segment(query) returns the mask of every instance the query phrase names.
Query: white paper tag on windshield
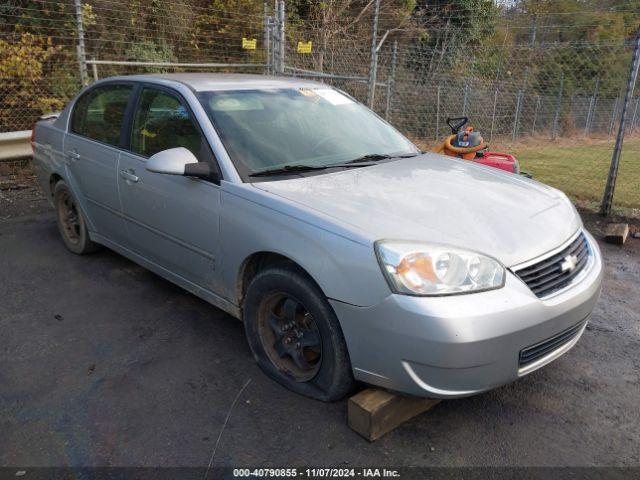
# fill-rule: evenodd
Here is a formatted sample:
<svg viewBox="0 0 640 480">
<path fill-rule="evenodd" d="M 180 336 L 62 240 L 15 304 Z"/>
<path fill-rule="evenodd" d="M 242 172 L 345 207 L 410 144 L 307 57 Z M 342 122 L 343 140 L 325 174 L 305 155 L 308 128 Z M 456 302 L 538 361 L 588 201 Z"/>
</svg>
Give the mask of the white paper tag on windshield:
<svg viewBox="0 0 640 480">
<path fill-rule="evenodd" d="M 344 95 L 339 92 L 332 89 L 318 89 L 314 92 L 333 105 L 340 105 L 354 103 L 351 99 Z"/>
</svg>

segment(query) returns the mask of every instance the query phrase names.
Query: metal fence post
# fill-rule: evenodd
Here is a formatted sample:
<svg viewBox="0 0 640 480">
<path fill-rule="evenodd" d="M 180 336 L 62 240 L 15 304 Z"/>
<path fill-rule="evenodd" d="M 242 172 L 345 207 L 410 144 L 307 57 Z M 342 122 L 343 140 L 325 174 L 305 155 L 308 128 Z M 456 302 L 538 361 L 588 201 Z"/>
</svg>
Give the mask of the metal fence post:
<svg viewBox="0 0 640 480">
<path fill-rule="evenodd" d="M 639 95 L 636 99 L 636 103 L 632 119 L 630 126 L 630 131 L 632 131 L 632 133 L 635 129 L 636 120 L 638 109 L 638 108 L 640 101 L 640 97 Z"/>
<path fill-rule="evenodd" d="M 271 40 L 271 73 L 275 75 L 279 64 L 279 31 L 280 27 L 279 18 L 279 10 L 278 1 L 276 0 L 272 19 L 270 28 Z"/>
<path fill-rule="evenodd" d="M 276 6 L 270 27 L 270 62 L 270 72 L 272 75 L 276 73 L 276 67 L 278 63 L 278 55 L 279 51 L 278 42 L 278 33 L 279 27 L 278 16 L 277 1 Z"/>
<path fill-rule="evenodd" d="M 285 44 L 285 4 L 284 0 L 281 0 L 278 2 L 279 6 L 279 57 L 278 71 L 280 74 L 284 74 L 285 68 L 285 51 L 286 53 Z"/>
<path fill-rule="evenodd" d="M 536 98 L 536 103 L 532 125 L 532 135 L 535 135 L 536 131 L 536 125 L 538 113 L 541 101 L 540 102 L 540 98 L 539 94 Z"/>
<path fill-rule="evenodd" d="M 518 90 L 516 108 L 512 132 L 512 141 L 515 142 L 517 138 L 518 130 L 519 118 L 522 100 L 523 92 L 522 90 Z"/>
<path fill-rule="evenodd" d="M 560 83 L 558 97 L 552 127 L 552 139 L 555 140 L 559 133 L 559 122 L 562 104 L 563 91 L 564 83 L 564 73 L 561 74 Z"/>
<path fill-rule="evenodd" d="M 615 124 L 615 120 L 617 116 L 619 103 L 619 97 L 616 97 L 612 114 L 612 116 L 609 129 L 608 136 L 609 138 L 611 135 Z"/>
<path fill-rule="evenodd" d="M 601 214 L 606 216 L 610 214 L 611 210 L 620 158 L 624 137 L 626 114 L 634 90 L 640 64 L 640 28 L 638 28 L 630 69 L 627 87 L 622 107 L 620 122 L 617 135 L 616 142 L 612 156 L 611 164 L 603 197 L 601 208 Z"/>
<path fill-rule="evenodd" d="M 264 38 L 263 36 L 264 47 L 263 45 L 266 61 L 266 67 L 265 74 L 269 75 L 271 70 L 270 63 L 270 26 L 269 7 L 266 1 L 263 4 L 264 26 L 263 24 L 264 32 Z"/>
<path fill-rule="evenodd" d="M 633 110 L 633 116 L 631 120 L 631 128 L 628 130 L 632 132 L 636 129 L 636 117 L 638 114 L 638 103 L 640 103 L 640 96 L 639 96 L 637 97 L 636 98 L 636 106 Z"/>
<path fill-rule="evenodd" d="M 377 72 L 377 62 L 378 58 L 377 45 L 377 34 L 380 0 L 375 0 L 375 7 L 372 28 L 372 40 L 370 58 L 370 63 L 368 83 L 368 96 L 367 100 L 369 108 L 373 109 L 375 97 L 375 93 Z"/>
<path fill-rule="evenodd" d="M 437 87 L 437 95 L 436 116 L 436 122 L 435 137 L 436 142 L 438 139 L 440 125 L 440 107 L 441 91 L 441 87 L 439 84 Z"/>
<path fill-rule="evenodd" d="M 595 88 L 590 100 L 587 117 L 585 122 L 585 126 L 583 134 L 583 138 L 587 137 L 591 128 L 591 124 L 595 113 L 595 107 L 599 88 L 600 80 L 599 76 L 596 81 Z"/>
<path fill-rule="evenodd" d="M 77 54 L 79 65 L 81 83 L 83 87 L 88 85 L 88 75 L 86 59 L 86 55 L 84 31 L 82 9 L 81 0 L 74 0 L 76 19 L 76 24 L 78 37 Z"/>
<path fill-rule="evenodd" d="M 275 75 L 280 73 L 281 59 L 282 55 L 281 46 L 282 31 L 281 14 L 281 4 L 280 0 L 275 0 L 274 11 L 270 27 L 271 41 L 271 73 Z"/>
<path fill-rule="evenodd" d="M 98 71 L 98 67 L 96 63 L 92 63 L 91 66 L 92 66 L 92 70 L 94 82 L 97 82 L 99 79 Z M 94 60 L 96 59 L 91 59 Z"/>
<path fill-rule="evenodd" d="M 391 107 L 391 98 L 394 92 L 394 87 L 396 70 L 397 54 L 397 41 L 393 41 L 391 65 L 389 76 L 387 80 L 387 93 L 386 98 L 385 119 L 389 120 L 390 111 Z"/>
<path fill-rule="evenodd" d="M 530 44 L 530 51 L 527 65 L 525 69 L 522 87 L 521 88 L 518 93 L 513 129 L 512 136 L 512 140 L 514 143 L 517 139 L 520 125 L 520 119 L 525 100 L 528 83 L 528 80 L 530 72 L 530 65 L 532 61 L 537 32 L 537 15 L 533 15 Z"/>
<path fill-rule="evenodd" d="M 498 86 L 496 85 L 494 96 L 492 115 L 489 141 L 491 142 L 492 141 L 495 123 L 496 112 L 498 96 Z"/>
<path fill-rule="evenodd" d="M 462 115 L 462 116 L 466 116 L 467 111 L 468 97 L 468 90 L 469 92 L 468 82 L 465 82 L 464 89 Z"/>
<path fill-rule="evenodd" d="M 593 109 L 589 125 L 589 134 L 593 128 L 594 123 L 596 116 L 599 98 L 599 90 L 595 97 Z"/>
</svg>

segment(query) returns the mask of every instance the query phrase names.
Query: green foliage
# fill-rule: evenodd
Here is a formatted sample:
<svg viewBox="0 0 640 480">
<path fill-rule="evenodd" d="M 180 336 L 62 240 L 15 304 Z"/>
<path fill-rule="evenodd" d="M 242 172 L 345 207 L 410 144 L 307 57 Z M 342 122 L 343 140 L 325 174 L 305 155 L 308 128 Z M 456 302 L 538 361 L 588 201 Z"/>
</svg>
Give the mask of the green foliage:
<svg viewBox="0 0 640 480">
<path fill-rule="evenodd" d="M 151 62 L 160 63 L 177 62 L 177 58 L 174 56 L 172 47 L 164 43 L 157 44 L 151 41 L 144 41 L 139 43 L 135 43 L 126 50 L 125 55 L 125 59 L 132 61 Z M 147 67 L 148 71 L 158 73 L 166 71 L 166 68 L 160 67 Z"/>
<path fill-rule="evenodd" d="M 257 39 L 260 43 L 262 39 L 263 20 L 262 16 L 264 7 L 262 0 L 213 0 L 209 4 L 207 9 L 196 18 L 196 30 L 191 39 L 191 44 L 198 49 L 214 49 L 225 60 L 232 55 L 243 54 L 254 55 L 256 50 L 242 50 L 242 38 Z"/>
<path fill-rule="evenodd" d="M 45 65 L 59 52 L 60 48 L 53 45 L 51 39 L 47 39 L 27 33 L 10 42 L 0 39 L 0 83 L 3 87 L 0 91 L 0 129 L 16 130 L 11 124 L 12 116 L 19 112 L 30 114 L 57 110 L 63 107 L 65 98 L 57 97 L 54 92 L 48 91 L 49 80 L 46 76 Z M 39 95 L 33 95 L 35 85 L 38 89 Z"/>
<path fill-rule="evenodd" d="M 549 42 L 555 41 L 564 42 L 595 42 L 600 43 L 620 40 L 632 37 L 639 26 L 640 15 L 639 13 L 640 1 L 634 0 L 616 4 L 599 0 L 520 0 L 512 9 L 522 18 L 538 24 L 540 41 Z M 529 32 L 525 31 L 515 38 L 526 41 Z"/>
<path fill-rule="evenodd" d="M 627 75 L 631 53 L 630 48 L 624 48 L 624 42 L 632 40 L 640 24 L 639 1 L 635 0 L 623 3 L 599 0 L 520 0 L 506 13 L 513 26 L 507 44 L 527 44 L 535 38 L 531 54 L 525 59 L 532 83 L 541 92 L 558 91 L 561 77 L 564 82 L 564 94 L 569 95 L 591 95 L 599 78 L 599 94 L 608 97 L 617 96 Z"/>
<path fill-rule="evenodd" d="M 492 0 L 459 0 L 455 2 L 448 0 L 426 0 L 418 4 L 415 10 L 417 20 L 425 29 L 428 34 L 427 46 L 438 48 L 460 48 L 466 45 L 477 45 L 494 34 L 496 27 L 500 10 Z"/>
</svg>

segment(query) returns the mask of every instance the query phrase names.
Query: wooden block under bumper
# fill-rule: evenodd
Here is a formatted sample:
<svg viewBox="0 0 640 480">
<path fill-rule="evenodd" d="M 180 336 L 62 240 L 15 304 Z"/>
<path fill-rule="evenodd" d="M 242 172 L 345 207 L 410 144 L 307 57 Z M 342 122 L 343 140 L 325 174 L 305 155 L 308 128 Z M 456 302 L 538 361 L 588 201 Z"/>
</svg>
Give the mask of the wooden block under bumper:
<svg viewBox="0 0 640 480">
<path fill-rule="evenodd" d="M 370 388 L 351 397 L 348 402 L 348 423 L 351 428 L 369 441 L 373 441 L 392 430 L 406 421 L 430 409 L 441 401 L 437 399 L 427 399 L 397 395 L 384 390 Z"/>
<path fill-rule="evenodd" d="M 620 245 L 624 244 L 628 236 L 629 232 L 629 228 L 628 224 L 624 223 L 620 223 L 614 224 L 613 223 L 608 225 L 605 231 L 605 240 L 606 242 Z"/>
</svg>

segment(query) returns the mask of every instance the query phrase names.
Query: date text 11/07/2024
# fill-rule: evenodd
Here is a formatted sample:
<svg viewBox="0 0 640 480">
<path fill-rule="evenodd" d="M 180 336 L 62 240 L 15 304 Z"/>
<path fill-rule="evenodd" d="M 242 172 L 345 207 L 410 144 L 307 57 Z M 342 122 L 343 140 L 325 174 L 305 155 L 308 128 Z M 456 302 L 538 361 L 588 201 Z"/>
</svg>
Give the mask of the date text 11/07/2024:
<svg viewBox="0 0 640 480">
<path fill-rule="evenodd" d="M 252 477 L 265 478 L 293 478 L 297 477 L 306 478 L 372 478 L 400 478 L 400 474 L 397 470 L 384 468 L 306 468 L 302 469 L 292 468 L 259 468 L 255 469 L 243 468 L 233 470 L 233 474 L 234 478 Z"/>
</svg>

